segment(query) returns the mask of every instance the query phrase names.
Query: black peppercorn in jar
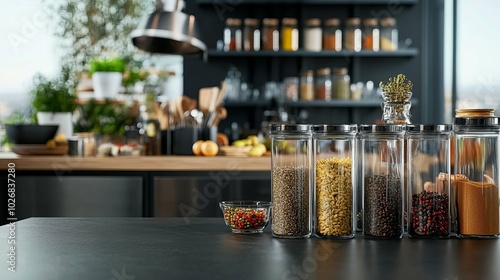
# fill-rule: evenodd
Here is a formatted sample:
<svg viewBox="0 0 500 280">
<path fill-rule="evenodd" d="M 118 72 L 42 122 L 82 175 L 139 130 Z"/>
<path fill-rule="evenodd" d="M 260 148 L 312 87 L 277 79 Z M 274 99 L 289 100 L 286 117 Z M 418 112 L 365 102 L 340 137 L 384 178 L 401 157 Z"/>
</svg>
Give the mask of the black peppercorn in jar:
<svg viewBox="0 0 500 280">
<path fill-rule="evenodd" d="M 310 236 L 312 229 L 311 214 L 311 194 L 312 178 L 311 174 L 312 138 L 310 125 L 302 125 L 270 124 L 271 140 L 271 161 L 272 201 L 273 205 L 272 220 L 272 233 L 274 237 L 285 238 L 306 238 Z"/>
<path fill-rule="evenodd" d="M 445 238 L 450 236 L 450 139 L 453 127 L 450 123 L 445 125 L 406 125 L 408 150 L 407 161 L 408 201 L 409 203 L 407 212 L 409 216 L 407 222 L 409 237 L 418 237 Z"/>
<path fill-rule="evenodd" d="M 361 168 L 363 207 L 362 205 L 363 219 L 363 233 L 365 237 L 380 238 L 401 238 L 403 233 L 403 189 L 404 175 L 403 152 L 404 126 L 400 125 L 385 124 L 383 125 L 361 125 L 359 129 L 361 159 L 362 161 Z"/>
</svg>

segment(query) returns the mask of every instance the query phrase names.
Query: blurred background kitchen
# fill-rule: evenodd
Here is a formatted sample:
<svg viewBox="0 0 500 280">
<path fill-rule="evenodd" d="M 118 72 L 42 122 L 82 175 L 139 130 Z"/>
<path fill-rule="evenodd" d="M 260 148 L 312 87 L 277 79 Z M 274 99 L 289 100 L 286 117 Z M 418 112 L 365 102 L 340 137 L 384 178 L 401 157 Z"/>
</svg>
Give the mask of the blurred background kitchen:
<svg viewBox="0 0 500 280">
<path fill-rule="evenodd" d="M 153 92 L 157 104 L 184 96 L 200 102 L 200 88 L 223 88 L 221 82 L 225 80 L 224 99 L 218 103 L 227 110 L 225 119 L 218 120 L 218 131 L 224 133 L 231 141 L 257 133 L 271 121 L 306 123 L 373 123 L 381 118 L 378 83 L 401 72 L 414 82 L 412 114 L 412 123 L 428 123 L 451 122 L 455 108 L 500 108 L 500 74 L 495 69 L 500 63 L 500 57 L 495 55 L 500 39 L 494 35 L 491 28 L 500 25 L 500 20 L 496 13 L 500 4 L 493 0 L 487 0 L 478 5 L 472 1 L 458 0 L 417 0 L 399 1 L 397 5 L 380 1 L 336 1 L 332 4 L 298 4 L 294 1 L 272 1 L 266 5 L 258 1 L 180 1 L 185 13 L 195 15 L 201 39 L 207 47 L 204 58 L 141 51 L 133 45 L 130 36 L 142 17 L 146 16 L 155 9 L 155 1 L 123 0 L 60 0 L 54 1 L 26 0 L 0 11 L 1 22 L 0 31 L 4 39 L 0 44 L 0 119 L 3 123 L 16 112 L 26 116 L 30 115 L 30 91 L 34 88 L 33 79 L 38 72 L 49 78 L 58 75 L 63 65 L 69 65 L 73 74 L 78 78 L 78 97 L 82 104 L 94 98 L 91 80 L 87 73 L 92 59 L 115 57 L 125 58 L 128 76 L 134 71 L 149 74 L 122 87 L 120 95 L 114 97 L 120 105 L 130 101 L 146 104 L 146 91 Z M 309 19 L 320 19 L 319 27 L 326 37 L 328 19 L 339 18 L 338 27 L 347 39 L 349 18 L 359 18 L 360 31 L 370 27 L 369 18 L 393 18 L 398 34 L 396 50 L 373 49 L 349 50 L 343 41 L 339 54 L 320 43 L 319 48 L 307 44 L 304 38 L 313 38 L 315 23 Z M 298 33 L 298 49 L 285 50 L 282 34 L 277 50 L 266 50 L 263 39 L 266 28 L 277 23 L 263 18 L 278 20 L 277 32 L 284 32 L 285 25 L 295 25 Z M 326 96 L 318 92 L 317 84 L 323 75 L 332 80 Z M 335 80 L 340 76 L 348 81 L 346 96 L 338 92 Z M 314 77 L 313 96 L 307 96 L 304 86 L 308 73 Z M 261 32 L 258 37 L 249 36 L 246 31 L 251 27 Z M 380 19 L 374 25 L 382 31 L 385 24 Z M 85 128 L 76 123 L 74 132 L 84 132 Z M 168 5 L 175 5 L 175 1 L 163 1 Z M 167 120 L 165 126 L 172 125 L 172 120 Z M 248 36 L 252 39 L 250 47 L 247 43 Z M 228 37 L 239 42 L 228 42 Z M 282 18 L 291 18 L 296 20 L 287 21 Z"/>
</svg>

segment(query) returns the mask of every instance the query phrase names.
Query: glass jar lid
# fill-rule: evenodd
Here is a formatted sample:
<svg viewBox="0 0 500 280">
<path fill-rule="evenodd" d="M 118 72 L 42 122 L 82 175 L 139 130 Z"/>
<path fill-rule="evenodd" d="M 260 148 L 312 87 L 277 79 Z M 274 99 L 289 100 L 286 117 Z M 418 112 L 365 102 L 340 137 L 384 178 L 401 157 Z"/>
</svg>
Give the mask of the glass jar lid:
<svg viewBox="0 0 500 280">
<path fill-rule="evenodd" d="M 378 20 L 375 18 L 367 18 L 363 20 L 363 25 L 366 26 L 374 27 L 378 25 Z"/>
<path fill-rule="evenodd" d="M 351 26 L 356 26 L 360 25 L 361 20 L 359 19 L 361 18 L 350 18 L 346 20 L 346 25 Z"/>
<path fill-rule="evenodd" d="M 418 124 L 420 125 L 415 124 L 411 124 L 406 126 L 406 131 L 411 133 L 412 132 L 433 133 L 443 133 L 452 132 L 453 130 L 453 125 L 451 124 Z"/>
<path fill-rule="evenodd" d="M 297 19 L 295 18 L 283 18 L 282 21 L 282 25 L 289 26 L 296 26 L 297 24 Z"/>
<path fill-rule="evenodd" d="M 320 27 L 321 23 L 321 20 L 318 18 L 311 18 L 307 20 L 305 25 L 307 26 L 305 27 Z"/>
<path fill-rule="evenodd" d="M 271 133 L 276 132 L 299 133 L 307 133 L 311 132 L 311 125 L 307 124 L 270 124 L 270 129 Z"/>
<path fill-rule="evenodd" d="M 246 18 L 244 19 L 244 23 L 247 27 L 248 26 L 258 27 L 259 25 L 259 20 L 255 18 Z"/>
<path fill-rule="evenodd" d="M 460 117 L 495 117 L 494 113 L 495 109 L 456 109 L 455 113 L 455 117 L 459 118 Z"/>
<path fill-rule="evenodd" d="M 324 68 L 321 68 L 316 71 L 316 74 L 319 75 L 330 75 L 331 73 L 331 69 L 328 67 Z"/>
<path fill-rule="evenodd" d="M 386 18 L 381 18 L 379 21 L 380 26 L 384 27 L 395 26 L 396 24 L 396 19 L 392 17 L 384 17 Z"/>
<path fill-rule="evenodd" d="M 333 70 L 333 74 L 336 75 L 347 75 L 348 73 L 348 69 L 345 67 L 341 67 L 343 68 L 334 68 Z"/>
<path fill-rule="evenodd" d="M 463 126 L 498 126 L 499 122 L 498 117 L 458 117 L 460 118 L 455 118 L 454 124 L 456 125 Z"/>
<path fill-rule="evenodd" d="M 359 131 L 362 133 L 394 133 L 398 134 L 404 132 L 404 127 L 403 125 L 395 124 L 365 124 L 359 126 Z"/>
<path fill-rule="evenodd" d="M 263 21 L 263 25 L 268 26 L 278 26 L 279 22 L 278 19 L 274 18 L 264 18 Z"/>
<path fill-rule="evenodd" d="M 337 26 L 341 25 L 340 24 L 340 19 L 336 18 L 331 18 L 326 20 L 325 19 L 324 25 L 328 27 Z"/>
<path fill-rule="evenodd" d="M 238 27 L 241 26 L 241 19 L 237 18 L 229 18 L 227 19 L 226 20 L 226 26 Z"/>
<path fill-rule="evenodd" d="M 349 125 L 345 124 L 335 125 L 325 124 L 321 124 L 323 125 L 313 125 L 312 129 L 314 133 L 356 133 L 357 131 L 357 125 L 353 124 L 349 124 Z"/>
</svg>

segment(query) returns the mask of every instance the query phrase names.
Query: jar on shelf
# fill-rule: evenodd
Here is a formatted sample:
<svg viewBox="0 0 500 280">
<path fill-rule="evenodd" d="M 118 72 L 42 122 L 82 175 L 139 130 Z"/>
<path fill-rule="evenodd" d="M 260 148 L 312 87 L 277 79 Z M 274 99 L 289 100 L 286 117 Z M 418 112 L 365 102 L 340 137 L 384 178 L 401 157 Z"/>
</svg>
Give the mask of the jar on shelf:
<svg viewBox="0 0 500 280">
<path fill-rule="evenodd" d="M 360 141 L 362 190 L 363 203 L 362 207 L 363 219 L 363 235 L 366 237 L 377 238 L 401 238 L 403 233 L 403 193 L 404 175 L 403 152 L 404 126 L 400 125 L 386 124 L 380 125 L 361 125 L 359 129 L 359 137 Z"/>
<path fill-rule="evenodd" d="M 226 20 L 226 26 L 224 30 L 224 51 L 241 51 L 242 49 L 242 36 L 241 23 L 241 19 L 235 18 L 229 18 L 227 19 Z"/>
<path fill-rule="evenodd" d="M 283 81 L 283 86 L 282 84 L 284 94 L 283 95 L 287 101 L 298 101 L 299 97 L 299 78 L 297 77 L 285 77 Z"/>
<path fill-rule="evenodd" d="M 244 41 L 243 46 L 245 51 L 259 51 L 260 49 L 260 40 L 261 36 L 259 28 L 259 20 L 254 18 L 246 18 L 244 21 L 244 36 L 243 34 Z"/>
<path fill-rule="evenodd" d="M 323 41 L 323 49 L 326 50 L 330 50 L 341 51 L 342 49 L 342 31 L 340 27 L 340 20 L 337 18 L 330 18 L 332 19 L 328 19 L 324 22 Z"/>
<path fill-rule="evenodd" d="M 363 20 L 364 29 L 363 32 L 363 49 L 367 50 L 378 51 L 379 51 L 380 47 L 380 30 L 378 24 L 378 20 L 375 18 L 368 18 Z"/>
<path fill-rule="evenodd" d="M 407 137 L 407 160 L 409 164 L 407 164 L 408 200 L 409 204 L 407 209 L 408 217 L 407 225 L 409 237 L 422 237 L 445 238 L 450 236 L 451 223 L 450 218 L 450 138 L 454 127 L 450 124 L 444 125 L 406 125 Z"/>
<path fill-rule="evenodd" d="M 293 18 L 283 18 L 282 20 L 281 37 L 281 49 L 287 51 L 297 51 L 299 46 L 299 32 L 297 26 L 297 19 Z"/>
<path fill-rule="evenodd" d="M 454 121 L 455 127 L 455 156 L 454 177 L 452 181 L 452 187 L 456 188 L 457 226 L 457 236 L 461 238 L 496 238 L 500 235 L 499 220 L 499 176 L 498 169 L 500 162 L 499 158 L 500 132 L 499 117 L 485 116 L 467 117 L 456 117 Z"/>
<path fill-rule="evenodd" d="M 357 52 L 361 51 L 362 47 L 362 31 L 360 26 L 361 22 L 362 21 L 358 18 L 350 18 L 346 20 L 344 34 L 345 38 L 344 43 L 344 48 L 347 50 L 355 51 Z"/>
<path fill-rule="evenodd" d="M 311 126 L 302 124 L 291 125 L 281 124 L 270 124 L 271 146 L 271 170 L 272 190 L 271 190 L 273 209 L 272 226 L 272 233 L 274 237 L 285 238 L 306 238 L 310 236 L 312 230 L 311 213 L 312 169 L 311 163 L 312 159 L 312 143 Z"/>
<path fill-rule="evenodd" d="M 316 73 L 316 100 L 331 100 L 332 94 L 332 84 L 331 69 L 327 67 L 328 68 L 322 68 L 317 70 Z"/>
<path fill-rule="evenodd" d="M 307 70 L 309 71 L 305 71 L 300 74 L 300 100 L 306 101 L 310 101 L 314 100 L 314 72 L 311 70 Z"/>
<path fill-rule="evenodd" d="M 350 99 L 350 75 L 349 77 L 347 68 L 336 68 L 333 70 L 332 89 L 332 99 L 334 99 L 345 100 Z"/>
<path fill-rule="evenodd" d="M 278 19 L 274 18 L 264 18 L 263 20 L 262 35 L 262 48 L 263 50 L 274 51 L 278 51 L 279 49 L 279 29 L 278 27 L 279 23 Z"/>
<path fill-rule="evenodd" d="M 388 51 L 394 51 L 398 49 L 398 29 L 396 23 L 396 19 L 391 17 L 388 17 L 379 19 L 380 29 L 380 49 Z"/>
<path fill-rule="evenodd" d="M 305 50 L 312 51 L 321 51 L 322 49 L 322 35 L 321 20 L 317 18 L 311 18 L 306 21 L 304 29 L 304 37 L 303 35 L 304 40 L 303 45 Z"/>
<path fill-rule="evenodd" d="M 315 235 L 321 238 L 338 238 L 342 239 L 354 237 L 356 228 L 355 214 L 356 204 L 355 198 L 357 161 L 355 143 L 357 129 L 357 125 L 315 125 L 313 128 L 313 138 L 314 192 L 315 201 L 313 206 Z"/>
</svg>

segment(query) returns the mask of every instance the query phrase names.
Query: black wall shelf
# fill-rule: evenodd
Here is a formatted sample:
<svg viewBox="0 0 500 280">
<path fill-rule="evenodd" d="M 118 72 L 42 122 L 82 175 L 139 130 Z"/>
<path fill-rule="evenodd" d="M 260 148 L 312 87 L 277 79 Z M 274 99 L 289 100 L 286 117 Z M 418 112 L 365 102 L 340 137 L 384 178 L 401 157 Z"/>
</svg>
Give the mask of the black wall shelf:
<svg viewBox="0 0 500 280">
<path fill-rule="evenodd" d="M 376 99 L 372 100 L 336 100 L 324 101 L 320 100 L 314 101 L 288 101 L 283 104 L 287 107 L 315 107 L 320 108 L 318 107 L 333 108 L 333 107 L 340 108 L 359 108 L 363 107 L 368 108 L 376 108 L 374 107 L 380 108 L 382 101 L 381 99 Z"/>
<path fill-rule="evenodd" d="M 196 0 L 197 4 L 210 5 L 218 5 L 226 4 L 232 6 L 242 5 L 249 4 L 247 5 L 262 4 L 293 4 L 316 5 L 350 5 L 354 4 L 365 5 L 395 5 L 396 3 L 400 5 L 411 5 L 416 4 L 419 0 L 401 0 L 397 1 L 381 0 L 243 0 L 239 1 L 229 0 L 222 0 L 218 2 L 213 0 Z"/>
<path fill-rule="evenodd" d="M 224 101 L 224 106 L 229 108 L 230 107 L 263 107 L 268 106 L 271 104 L 271 100 L 259 100 L 239 101 L 235 101 L 227 100 L 229 101 Z"/>
<path fill-rule="evenodd" d="M 208 57 L 216 58 L 217 57 L 416 57 L 419 53 L 418 49 L 414 48 L 408 48 L 395 51 L 378 51 L 378 52 L 367 50 L 362 50 L 358 52 L 345 50 L 339 51 L 322 51 L 318 52 L 301 50 L 295 51 L 227 51 L 229 52 L 214 50 L 208 50 Z"/>
</svg>

